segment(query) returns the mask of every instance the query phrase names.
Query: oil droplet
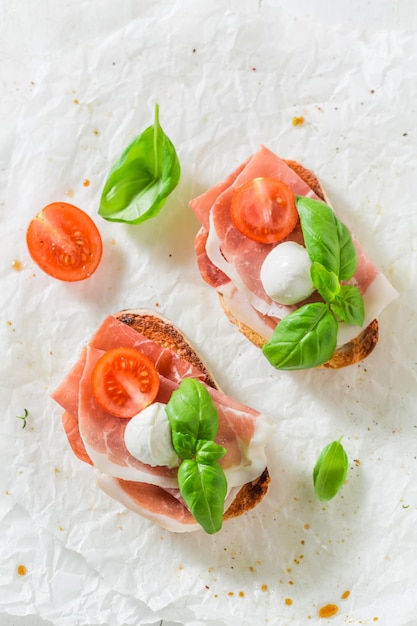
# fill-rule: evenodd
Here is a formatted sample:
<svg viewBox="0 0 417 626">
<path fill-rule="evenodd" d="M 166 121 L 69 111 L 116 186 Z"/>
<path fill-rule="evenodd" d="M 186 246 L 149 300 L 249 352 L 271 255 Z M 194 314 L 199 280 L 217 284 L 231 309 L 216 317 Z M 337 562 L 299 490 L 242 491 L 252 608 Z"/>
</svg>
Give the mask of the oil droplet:
<svg viewBox="0 0 417 626">
<path fill-rule="evenodd" d="M 374 617 L 373 620 L 375 622 L 376 622 L 380 619 L 378 617 Z"/>
<path fill-rule="evenodd" d="M 72 190 L 68 190 L 66 193 L 67 196 L 71 198 L 74 197 L 74 191 Z"/>
<path fill-rule="evenodd" d="M 296 116 L 292 118 L 292 122 L 293 126 L 303 125 L 305 121 L 305 118 L 302 116 Z"/>
<path fill-rule="evenodd" d="M 19 576 L 25 576 L 27 573 L 27 569 L 24 565 L 20 564 L 17 568 L 17 572 Z"/>
<path fill-rule="evenodd" d="M 93 134 L 97 136 L 99 135 L 99 130 L 96 128 L 93 129 Z"/>
<path fill-rule="evenodd" d="M 242 591 L 239 592 L 239 597 L 244 597 L 245 593 Z"/>
<path fill-rule="evenodd" d="M 339 608 L 336 604 L 330 603 L 323 606 L 319 609 L 318 614 L 320 618 L 328 618 L 332 617 L 338 613 L 339 609 Z"/>
<path fill-rule="evenodd" d="M 285 599 L 285 603 L 287 606 L 291 606 L 293 603 L 292 599 L 291 598 L 287 598 Z"/>
<path fill-rule="evenodd" d="M 347 590 L 341 595 L 341 599 L 344 600 L 348 598 L 350 594 L 350 592 L 351 591 Z"/>
<path fill-rule="evenodd" d="M 84 179 L 83 184 L 84 187 L 88 187 L 90 184 L 90 180 L 88 179 Z"/>
<path fill-rule="evenodd" d="M 23 269 L 23 265 L 21 261 L 18 260 L 14 260 L 12 263 L 12 269 L 14 269 L 16 271 L 20 271 Z"/>
<path fill-rule="evenodd" d="M 234 592 L 230 591 L 228 592 L 228 596 L 234 596 Z"/>
<path fill-rule="evenodd" d="M 261 589 L 262 592 L 266 592 L 268 589 L 268 588 L 267 584 L 262 584 Z"/>
<path fill-rule="evenodd" d="M 73 102 L 75 103 L 73 104 L 79 104 L 79 100 L 75 98 L 74 98 Z"/>
</svg>

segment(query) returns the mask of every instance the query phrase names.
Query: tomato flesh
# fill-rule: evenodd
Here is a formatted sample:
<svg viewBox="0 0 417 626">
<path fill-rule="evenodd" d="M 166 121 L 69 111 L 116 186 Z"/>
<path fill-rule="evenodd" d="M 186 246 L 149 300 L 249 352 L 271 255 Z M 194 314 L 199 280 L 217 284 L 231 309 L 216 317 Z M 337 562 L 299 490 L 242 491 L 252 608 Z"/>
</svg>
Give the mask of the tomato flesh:
<svg viewBox="0 0 417 626">
<path fill-rule="evenodd" d="M 250 180 L 238 187 L 234 193 L 231 204 L 231 218 L 233 223 L 239 231 L 249 238 L 258 242 L 268 244 L 278 242 L 290 234 L 297 224 L 299 218 L 294 194 L 290 187 L 280 180 L 263 177 Z"/>
<path fill-rule="evenodd" d="M 114 348 L 103 354 L 97 362 L 93 370 L 91 380 L 93 397 L 104 410 L 117 417 L 126 418 L 131 418 L 153 402 L 159 390 L 160 384 L 159 375 L 152 361 L 145 355 L 133 348 Z"/>
<path fill-rule="evenodd" d="M 60 202 L 55 202 L 46 206 L 32 219 L 27 230 L 26 237 L 27 244 L 30 255 L 35 262 L 44 272 L 53 277 L 65 281 L 76 281 L 83 280 L 92 275 L 99 265 L 102 254 L 102 241 L 101 236 L 94 222 L 85 212 L 71 204 Z"/>
</svg>

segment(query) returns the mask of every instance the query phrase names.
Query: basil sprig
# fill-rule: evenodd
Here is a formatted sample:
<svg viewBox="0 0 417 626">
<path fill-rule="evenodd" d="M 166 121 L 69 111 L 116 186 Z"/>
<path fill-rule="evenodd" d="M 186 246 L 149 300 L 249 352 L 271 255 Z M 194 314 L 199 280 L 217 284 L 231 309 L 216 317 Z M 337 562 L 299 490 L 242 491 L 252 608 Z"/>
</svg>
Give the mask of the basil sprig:
<svg viewBox="0 0 417 626">
<path fill-rule="evenodd" d="M 173 144 L 163 131 L 159 122 L 159 108 L 156 104 L 155 111 L 154 124 L 142 132 L 124 151 L 118 160 L 111 169 L 103 189 L 98 213 L 108 221 L 124 222 L 134 224 L 140 223 L 157 215 L 164 205 L 168 196 L 178 184 L 180 176 L 180 164 Z"/>
<path fill-rule="evenodd" d="M 319 500 L 324 501 L 328 501 L 336 495 L 345 481 L 348 468 L 348 457 L 341 443 L 342 438 L 329 444 L 322 450 L 315 465 L 313 472 L 313 482 L 316 495 Z"/>
<path fill-rule="evenodd" d="M 275 329 L 271 339 L 263 346 L 263 352 L 272 365 L 279 369 L 295 370 L 318 366 L 330 359 L 337 345 L 338 322 L 341 320 L 350 324 L 362 326 L 365 314 L 362 296 L 357 287 L 340 283 L 351 279 L 356 270 L 357 256 L 355 247 L 348 229 L 336 216 L 330 207 L 321 201 L 299 196 L 296 201 L 306 248 L 312 263 L 310 272 L 314 286 L 324 301 L 306 304 L 300 307 L 281 320 Z"/>
<path fill-rule="evenodd" d="M 172 394 L 166 406 L 166 412 L 171 426 L 173 446 L 181 461 L 178 471 L 179 490 L 188 508 L 196 520 L 208 534 L 213 534 L 219 531 L 222 525 L 225 498 L 227 491 L 227 479 L 218 461 L 226 453 L 226 449 L 214 442 L 218 429 L 218 414 L 211 397 L 205 386 L 196 379 L 186 378 Z"/>
</svg>

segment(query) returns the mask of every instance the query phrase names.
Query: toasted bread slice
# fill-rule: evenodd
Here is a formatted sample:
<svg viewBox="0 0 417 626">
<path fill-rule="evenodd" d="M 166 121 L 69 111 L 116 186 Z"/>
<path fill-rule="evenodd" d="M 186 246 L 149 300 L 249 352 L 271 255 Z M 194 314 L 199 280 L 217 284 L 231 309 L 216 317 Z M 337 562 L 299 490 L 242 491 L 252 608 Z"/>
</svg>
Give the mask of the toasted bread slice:
<svg viewBox="0 0 417 626">
<path fill-rule="evenodd" d="M 366 358 L 373 350 L 378 342 L 379 334 L 379 326 L 378 322 L 375 318 L 356 338 L 341 346 L 336 350 L 330 360 L 318 367 L 334 369 L 345 367 L 356 363 Z M 307 183 L 314 192 L 322 201 L 327 202 L 326 195 L 317 177 L 303 166 L 295 161 L 286 160 L 287 165 L 301 178 Z M 265 338 L 236 318 L 228 308 L 223 297 L 219 294 L 220 301 L 224 310 L 230 321 L 236 325 L 242 334 L 258 347 L 261 349 L 266 342 Z"/>
<path fill-rule="evenodd" d="M 118 320 L 124 323 L 161 346 L 169 348 L 191 364 L 197 367 L 205 376 L 205 381 L 207 385 L 215 389 L 220 390 L 218 386 L 207 367 L 195 349 L 181 331 L 170 322 L 155 312 L 144 309 L 122 311 L 115 315 Z M 270 480 L 268 469 L 266 468 L 257 479 L 242 486 L 234 500 L 224 514 L 223 518 L 227 519 L 241 515 L 253 508 L 260 502 L 267 492 Z"/>
</svg>

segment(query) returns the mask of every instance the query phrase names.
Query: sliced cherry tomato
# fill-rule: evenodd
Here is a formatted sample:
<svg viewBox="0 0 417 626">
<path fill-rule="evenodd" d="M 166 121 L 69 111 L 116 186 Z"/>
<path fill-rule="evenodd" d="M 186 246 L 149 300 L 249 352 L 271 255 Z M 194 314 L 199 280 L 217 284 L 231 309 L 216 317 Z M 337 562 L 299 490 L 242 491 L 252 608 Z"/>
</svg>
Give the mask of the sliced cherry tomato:
<svg viewBox="0 0 417 626">
<path fill-rule="evenodd" d="M 288 185 L 277 179 L 264 177 L 251 180 L 238 187 L 234 193 L 231 204 L 231 217 L 233 223 L 239 231 L 249 238 L 260 243 L 270 244 L 281 240 L 291 233 L 297 223 L 299 218 L 294 194 Z"/>
<path fill-rule="evenodd" d="M 65 281 L 76 281 L 88 278 L 97 268 L 100 262 L 102 254 L 102 241 L 99 231 L 90 217 L 82 210 L 70 204 L 62 202 L 57 202 L 48 205 L 39 212 L 30 223 L 26 235 L 28 249 L 32 258 L 43 271 L 53 277 Z"/>
<path fill-rule="evenodd" d="M 138 350 L 131 348 L 114 348 L 103 354 L 97 362 L 93 370 L 91 380 L 93 396 L 100 406 L 109 413 L 117 417 L 126 418 L 131 418 L 154 401 L 159 389 L 160 383 L 159 375 L 152 361 Z"/>
</svg>

